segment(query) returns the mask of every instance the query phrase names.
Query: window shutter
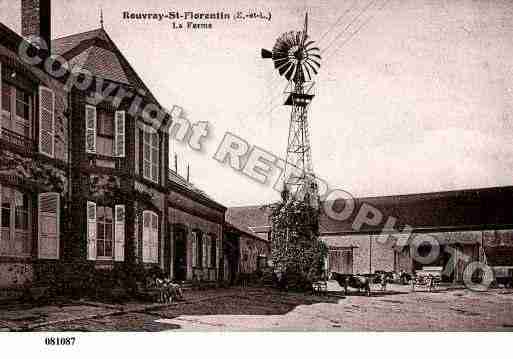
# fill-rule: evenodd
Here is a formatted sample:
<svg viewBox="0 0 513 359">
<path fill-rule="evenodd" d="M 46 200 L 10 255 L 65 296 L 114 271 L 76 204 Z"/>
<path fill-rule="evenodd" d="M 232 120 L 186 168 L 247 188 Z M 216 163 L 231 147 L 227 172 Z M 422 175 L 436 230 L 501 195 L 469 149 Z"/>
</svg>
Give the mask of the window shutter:
<svg viewBox="0 0 513 359">
<path fill-rule="evenodd" d="M 152 216 L 151 237 L 151 262 L 154 263 L 158 263 L 158 253 L 159 249 L 158 242 L 158 217 L 159 216 L 154 213 L 152 213 L 151 218 Z"/>
<path fill-rule="evenodd" d="M 87 201 L 87 234 L 88 232 L 87 239 L 87 260 L 96 260 L 97 252 L 96 248 L 97 232 L 97 224 L 96 203 Z"/>
<path fill-rule="evenodd" d="M 115 261 L 120 261 L 120 262 L 124 261 L 125 234 L 125 205 L 115 205 L 115 230 L 114 253 L 114 257 Z"/>
<path fill-rule="evenodd" d="M 38 200 L 38 259 L 59 259 L 59 228 L 60 206 L 60 197 L 58 193 L 40 193 Z"/>
<path fill-rule="evenodd" d="M 193 267 L 197 267 L 197 232 L 193 232 L 192 245 L 192 265 Z"/>
<path fill-rule="evenodd" d="M 85 118 L 86 126 L 85 133 L 86 153 L 96 153 L 97 119 L 97 111 L 95 106 L 85 105 Z"/>
<path fill-rule="evenodd" d="M 54 156 L 54 133 L 55 129 L 54 112 L 54 93 L 51 89 L 41 86 L 39 88 L 39 152 L 53 158 Z"/>
<path fill-rule="evenodd" d="M 142 259 L 145 263 L 149 261 L 151 255 L 150 250 L 151 252 L 150 245 L 150 241 L 151 219 L 151 213 L 148 211 L 143 211 L 143 230 L 142 253 Z"/>
<path fill-rule="evenodd" d="M 125 111 L 116 111 L 115 116 L 115 137 L 114 152 L 116 157 L 125 157 Z"/>
</svg>

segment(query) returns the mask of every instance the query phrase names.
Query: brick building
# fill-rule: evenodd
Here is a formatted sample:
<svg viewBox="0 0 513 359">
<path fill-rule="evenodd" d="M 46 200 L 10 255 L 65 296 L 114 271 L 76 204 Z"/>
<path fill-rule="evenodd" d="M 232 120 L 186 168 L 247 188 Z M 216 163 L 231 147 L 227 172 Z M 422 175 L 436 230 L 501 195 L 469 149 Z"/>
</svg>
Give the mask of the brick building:
<svg viewBox="0 0 513 359">
<path fill-rule="evenodd" d="M 143 112 L 165 110 L 144 83 L 103 28 L 51 40 L 50 0 L 22 0 L 22 36 L 0 23 L 1 110 L 0 135 L 0 192 L 1 196 L 0 273 L 0 288 L 11 288 L 32 282 L 38 265 L 83 259 L 96 269 L 111 270 L 117 263 L 155 265 L 177 280 L 218 280 L 221 265 L 224 217 L 227 209 L 169 168 L 169 125 L 173 122 L 169 114 L 155 122 Z M 35 34 L 44 39 L 53 56 L 59 56 L 67 61 L 53 72 L 38 64 L 29 64 L 19 53 L 20 46 L 26 43 L 24 38 Z M 90 86 L 65 86 L 76 69 L 91 74 Z M 138 106 L 133 107 L 134 96 L 98 98 L 97 88 L 105 89 L 109 87 L 136 95 Z M 44 48 L 27 52 L 33 59 L 38 53 L 43 61 L 50 55 Z"/>
<path fill-rule="evenodd" d="M 350 217 L 343 221 L 332 220 L 322 211 L 320 221 L 321 238 L 330 248 L 327 263 L 329 270 L 344 273 L 372 273 L 377 270 L 394 271 L 403 270 L 409 272 L 420 269 L 426 264 L 414 259 L 424 256 L 430 250 L 423 236 L 428 235 L 440 245 L 440 255 L 428 265 L 447 266 L 452 254 L 456 252 L 455 262 L 457 263 L 451 275 L 443 279 L 450 281 L 461 281 L 466 263 L 472 261 L 513 265 L 513 214 L 510 207 L 513 202 L 513 187 L 488 188 L 407 195 L 361 198 L 355 199 L 355 209 Z M 269 236 L 268 211 L 259 206 L 228 208 L 227 217 L 236 216 L 258 235 Z M 357 230 L 354 225 L 355 220 L 363 204 L 373 207 L 383 215 L 383 220 L 377 225 L 362 224 Z M 383 227 L 387 218 L 396 218 L 394 230 L 403 230 L 406 225 L 410 226 L 412 233 L 408 243 L 418 243 L 414 245 L 397 246 L 396 240 L 409 238 L 407 234 L 395 233 L 395 237 L 388 237 L 392 232 Z M 333 203 L 334 212 L 343 210 L 343 203 Z M 417 256 L 413 255 L 412 250 L 417 250 Z"/>
</svg>

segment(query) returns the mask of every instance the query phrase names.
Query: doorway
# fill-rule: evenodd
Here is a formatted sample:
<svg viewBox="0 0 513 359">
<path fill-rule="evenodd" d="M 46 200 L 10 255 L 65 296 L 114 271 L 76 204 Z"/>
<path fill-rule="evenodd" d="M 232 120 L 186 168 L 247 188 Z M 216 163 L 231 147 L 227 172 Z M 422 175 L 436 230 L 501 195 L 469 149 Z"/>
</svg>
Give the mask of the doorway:
<svg viewBox="0 0 513 359">
<path fill-rule="evenodd" d="M 176 228 L 174 235 L 174 258 L 173 265 L 174 279 L 177 281 L 185 281 L 187 273 L 187 257 L 186 234 L 186 230 L 182 228 Z"/>
</svg>

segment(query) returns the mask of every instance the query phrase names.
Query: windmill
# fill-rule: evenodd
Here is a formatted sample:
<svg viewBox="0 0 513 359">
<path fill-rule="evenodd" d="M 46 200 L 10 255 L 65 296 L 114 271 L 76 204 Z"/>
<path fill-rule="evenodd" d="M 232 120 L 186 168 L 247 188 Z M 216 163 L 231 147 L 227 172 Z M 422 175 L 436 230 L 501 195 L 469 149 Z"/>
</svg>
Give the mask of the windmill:
<svg viewBox="0 0 513 359">
<path fill-rule="evenodd" d="M 283 34 L 277 39 L 272 51 L 262 49 L 261 54 L 263 59 L 272 59 L 275 68 L 289 83 L 289 93 L 284 105 L 291 106 L 291 112 L 284 175 L 284 195 L 290 195 L 299 200 L 304 199 L 316 203 L 318 199 L 318 192 L 313 169 L 309 136 L 308 115 L 308 108 L 314 96 L 313 91 L 314 83 L 312 79 L 317 74 L 320 67 L 320 50 L 308 36 L 308 14 L 306 14 L 304 27 L 303 31 L 290 31 Z"/>
</svg>

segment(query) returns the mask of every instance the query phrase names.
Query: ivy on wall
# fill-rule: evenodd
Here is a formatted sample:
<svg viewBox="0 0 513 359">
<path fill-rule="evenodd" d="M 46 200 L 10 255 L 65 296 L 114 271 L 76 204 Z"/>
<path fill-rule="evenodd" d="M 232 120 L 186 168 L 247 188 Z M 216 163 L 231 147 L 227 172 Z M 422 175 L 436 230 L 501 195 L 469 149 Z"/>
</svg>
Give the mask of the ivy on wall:
<svg viewBox="0 0 513 359">
<path fill-rule="evenodd" d="M 102 199 L 102 200 L 113 203 L 122 203 L 129 199 L 147 203 L 152 203 L 153 195 L 151 192 L 133 188 L 124 188 L 121 184 L 120 178 L 110 175 L 91 175 L 89 185 L 89 199 L 96 200 Z"/>
<path fill-rule="evenodd" d="M 32 158 L 27 158 L 6 150 L 4 149 L 0 149 L 0 174 L 7 175 L 14 175 L 29 181 L 40 187 L 45 191 L 61 193 L 62 196 L 66 195 L 67 187 L 67 179 L 64 171 L 58 169 L 53 166 L 36 161 Z"/>
<path fill-rule="evenodd" d="M 319 209 L 308 200 L 299 200 L 284 193 L 282 197 L 282 201 L 272 205 L 270 219 L 272 227 L 271 240 L 272 261 L 276 273 L 287 274 L 288 279 L 295 277 L 304 283 L 311 283 L 322 275 L 324 260 L 328 252 L 326 244 L 319 239 Z"/>
</svg>

